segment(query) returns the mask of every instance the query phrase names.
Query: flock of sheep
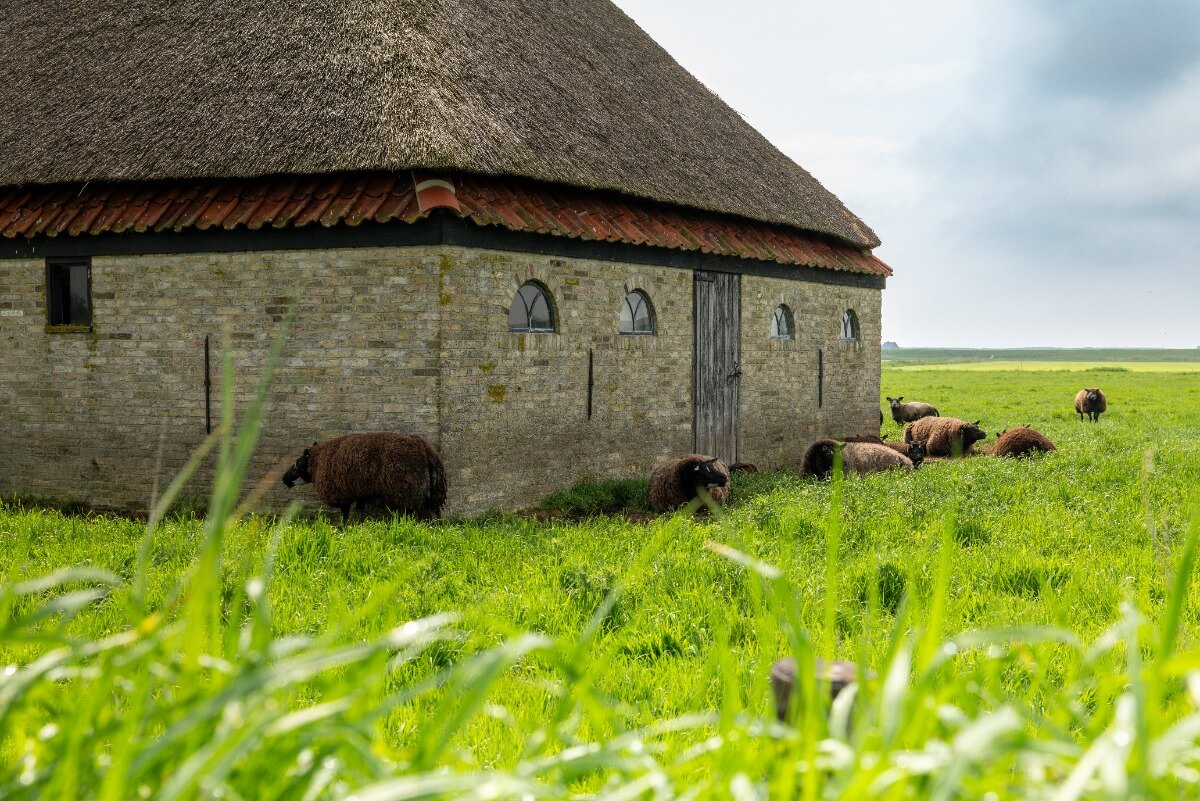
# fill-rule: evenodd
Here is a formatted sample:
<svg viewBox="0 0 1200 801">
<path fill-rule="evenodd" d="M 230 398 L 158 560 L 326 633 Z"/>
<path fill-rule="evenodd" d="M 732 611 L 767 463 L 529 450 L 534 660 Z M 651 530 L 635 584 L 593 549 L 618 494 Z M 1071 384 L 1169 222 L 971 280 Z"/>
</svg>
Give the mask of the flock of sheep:
<svg viewBox="0 0 1200 801">
<path fill-rule="evenodd" d="M 387 433 L 349 434 L 314 444 L 284 473 L 283 482 L 289 488 L 300 482 L 312 483 L 322 501 L 341 510 L 344 524 L 355 506 L 361 511 L 367 503 L 378 502 L 398 512 L 424 519 L 438 518 L 446 499 L 446 474 L 439 454 L 424 437 Z M 887 442 L 876 434 L 817 441 L 806 451 L 802 465 L 803 475 L 827 479 L 834 470 L 839 454 L 846 473 L 865 474 L 893 469 L 914 470 L 928 457 L 969 456 L 975 444 L 988 436 L 978 424 L 940 415 L 933 405 L 887 397 L 892 416 L 897 424 L 906 425 L 903 442 Z M 694 502 L 706 493 L 716 503 L 724 503 L 728 496 L 731 468 L 716 458 L 689 453 L 667 461 L 654 469 L 649 482 L 649 505 L 657 512 L 668 512 Z M 994 456 L 1024 456 L 1056 450 L 1052 441 L 1027 425 L 997 433 L 997 440 L 989 452 Z M 1075 396 L 1075 412 L 1095 423 L 1107 409 L 1107 400 L 1101 389 L 1084 388 Z M 733 464 L 732 469 L 754 471 L 753 465 Z"/>
</svg>

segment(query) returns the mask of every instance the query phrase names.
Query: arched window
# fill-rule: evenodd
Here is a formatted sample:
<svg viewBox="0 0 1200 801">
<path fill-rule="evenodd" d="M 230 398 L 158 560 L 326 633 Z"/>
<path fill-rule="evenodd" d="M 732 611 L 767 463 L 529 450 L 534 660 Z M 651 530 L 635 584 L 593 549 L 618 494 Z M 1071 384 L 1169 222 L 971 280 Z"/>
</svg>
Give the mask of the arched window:
<svg viewBox="0 0 1200 801">
<path fill-rule="evenodd" d="M 784 304 L 780 304 L 775 310 L 771 330 L 771 337 L 775 339 L 793 339 L 795 335 L 793 315 L 789 307 Z"/>
<path fill-rule="evenodd" d="M 624 299 L 621 310 L 619 329 L 619 334 L 636 335 L 651 335 L 655 333 L 655 321 L 653 309 L 648 296 L 639 289 L 628 293 Z"/>
<path fill-rule="evenodd" d="M 547 289 L 537 282 L 529 281 L 520 287 L 510 308 L 508 322 L 510 331 L 526 333 L 546 333 L 555 331 L 555 322 L 551 298 Z"/>
<path fill-rule="evenodd" d="M 849 341 L 857 341 L 859 338 L 859 325 L 857 317 L 853 310 L 847 310 L 844 314 L 842 320 L 842 328 L 841 339 Z"/>
</svg>

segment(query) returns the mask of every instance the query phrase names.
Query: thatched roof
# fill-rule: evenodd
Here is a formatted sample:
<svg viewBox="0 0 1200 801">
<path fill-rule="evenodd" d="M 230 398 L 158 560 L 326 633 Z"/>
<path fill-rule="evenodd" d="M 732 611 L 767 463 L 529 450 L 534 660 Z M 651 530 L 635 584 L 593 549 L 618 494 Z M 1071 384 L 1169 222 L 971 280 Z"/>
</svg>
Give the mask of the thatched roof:
<svg viewBox="0 0 1200 801">
<path fill-rule="evenodd" d="M 879 244 L 875 234 L 802 168 L 792 162 L 686 71 L 608 0 L 221 0 L 196 3 L 156 0 L 0 0 L 0 185 L 433 168 L 489 175 L 510 175 L 621 193 L 824 233 L 863 248 Z"/>
</svg>

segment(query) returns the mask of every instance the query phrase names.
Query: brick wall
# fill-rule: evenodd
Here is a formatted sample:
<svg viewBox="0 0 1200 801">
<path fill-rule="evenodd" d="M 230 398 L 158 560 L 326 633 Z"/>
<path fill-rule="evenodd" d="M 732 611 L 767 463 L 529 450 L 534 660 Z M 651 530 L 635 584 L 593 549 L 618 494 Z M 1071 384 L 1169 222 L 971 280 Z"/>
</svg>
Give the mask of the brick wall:
<svg viewBox="0 0 1200 801">
<path fill-rule="evenodd" d="M 741 384 L 739 429 L 740 459 L 760 465 L 798 467 L 808 444 L 820 437 L 878 432 L 881 292 L 877 290 L 748 276 L 742 278 Z M 794 339 L 771 339 L 773 313 L 781 303 L 791 308 L 795 329 Z M 861 333 L 857 342 L 842 341 L 841 319 L 846 310 L 856 311 Z M 824 387 L 818 402 L 818 351 L 824 352 Z"/>
<path fill-rule="evenodd" d="M 227 341 L 237 373 L 237 403 L 248 403 L 289 296 L 299 297 L 297 315 L 283 353 L 253 474 L 261 475 L 314 440 L 349 431 L 392 430 L 422 433 L 440 444 L 449 470 L 451 515 L 527 505 L 580 478 L 645 475 L 660 458 L 691 450 L 692 276 L 687 270 L 450 247 L 427 247 L 94 258 L 93 267 L 94 329 L 89 333 L 50 333 L 45 330 L 44 263 L 40 260 L 0 260 L 0 492 L 78 500 L 101 506 L 145 508 L 163 441 L 160 476 L 165 482 L 204 438 L 203 340 L 212 337 L 212 419 L 220 418 L 220 354 Z M 742 287 L 741 457 L 766 466 L 796 463 L 807 439 L 821 432 L 857 431 L 878 421 L 880 291 L 744 276 Z M 555 334 L 512 334 L 507 331 L 508 306 L 521 283 L 533 277 L 551 289 L 560 322 Z M 646 291 L 656 311 L 656 336 L 620 336 L 617 332 L 622 299 L 632 288 Z M 770 341 L 770 318 L 782 297 L 795 312 L 797 339 Z M 857 310 L 862 332 L 859 345 L 838 341 L 843 309 Z M 816 409 L 816 348 L 826 351 L 825 404 Z M 267 498 L 276 507 L 293 498 L 314 499 L 311 488 L 289 492 L 279 486 Z M 592 416 L 587 415 L 589 350 L 593 361 Z M 209 476 L 202 474 L 191 492 L 200 495 Z"/>
</svg>

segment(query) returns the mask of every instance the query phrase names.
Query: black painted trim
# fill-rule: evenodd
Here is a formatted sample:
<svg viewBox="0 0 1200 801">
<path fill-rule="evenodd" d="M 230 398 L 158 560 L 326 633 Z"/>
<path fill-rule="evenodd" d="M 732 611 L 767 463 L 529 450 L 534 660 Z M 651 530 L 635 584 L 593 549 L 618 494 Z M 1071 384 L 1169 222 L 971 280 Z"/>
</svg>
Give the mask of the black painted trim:
<svg viewBox="0 0 1200 801">
<path fill-rule="evenodd" d="M 881 289 L 886 287 L 886 277 L 650 246 L 577 239 L 553 235 L 511 231 L 497 226 L 482 226 L 447 213 L 437 213 L 414 223 L 381 223 L 369 222 L 354 226 L 288 228 L 188 230 L 180 232 L 135 232 L 4 240 L 0 238 L 0 259 L 195 253 L 210 252 L 215 253 L 367 247 L 447 245 L 698 270 L 734 273 L 817 283 Z"/>
</svg>

